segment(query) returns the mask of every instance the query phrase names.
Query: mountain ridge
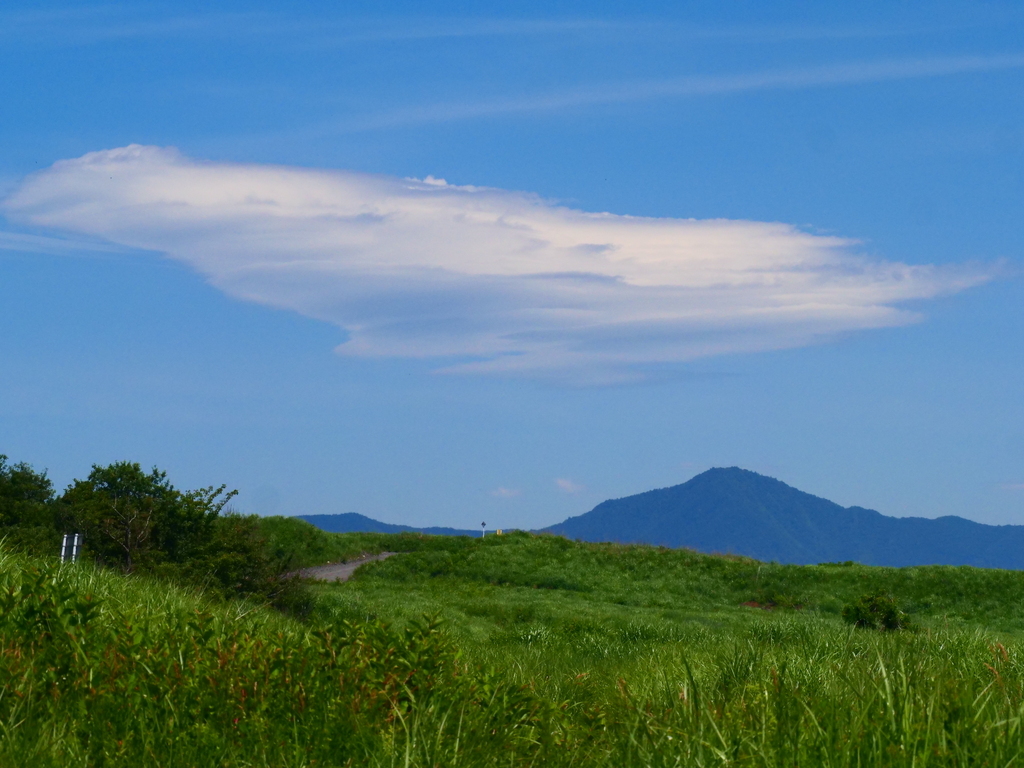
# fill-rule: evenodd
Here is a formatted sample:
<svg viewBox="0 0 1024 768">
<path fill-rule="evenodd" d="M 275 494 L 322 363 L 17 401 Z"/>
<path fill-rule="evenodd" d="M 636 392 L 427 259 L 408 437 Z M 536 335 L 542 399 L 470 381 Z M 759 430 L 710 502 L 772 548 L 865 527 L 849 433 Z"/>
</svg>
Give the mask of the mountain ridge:
<svg viewBox="0 0 1024 768">
<path fill-rule="evenodd" d="M 831 501 L 793 488 L 782 481 L 736 467 L 711 469 L 682 484 L 603 502 L 590 511 L 543 530 L 582 540 L 661 545 L 740 554 L 764 560 L 801 564 L 852 560 L 866 564 L 900 566 L 930 564 L 971 565 L 983 567 L 1024 568 L 1024 526 L 991 526 L 950 515 L 933 519 L 916 517 L 894 518 L 860 506 L 843 507 Z"/>
<path fill-rule="evenodd" d="M 799 564 L 854 561 L 868 565 L 895 566 L 930 565 L 966 565 L 991 568 L 1024 569 L 1024 525 L 987 525 L 956 516 L 895 518 L 860 506 L 843 507 L 830 500 L 801 491 L 779 480 L 737 467 L 710 469 L 681 484 L 605 501 L 589 511 L 538 531 L 583 541 L 647 544 L 747 556 L 764 561 Z M 480 535 L 475 531 L 446 528 L 419 528 L 381 523 L 353 512 L 342 515 L 308 515 L 300 517 L 328 531 L 418 532 L 439 535 Z"/>
<path fill-rule="evenodd" d="M 323 514 L 299 515 L 295 517 L 306 521 L 325 531 L 335 533 L 360 532 L 391 533 L 410 532 L 434 535 L 465 536 L 476 536 L 480 535 L 477 531 L 451 528 L 447 527 L 430 527 L 420 528 L 397 524 L 390 524 L 378 521 L 358 513 L 340 513 L 338 514 Z"/>
</svg>

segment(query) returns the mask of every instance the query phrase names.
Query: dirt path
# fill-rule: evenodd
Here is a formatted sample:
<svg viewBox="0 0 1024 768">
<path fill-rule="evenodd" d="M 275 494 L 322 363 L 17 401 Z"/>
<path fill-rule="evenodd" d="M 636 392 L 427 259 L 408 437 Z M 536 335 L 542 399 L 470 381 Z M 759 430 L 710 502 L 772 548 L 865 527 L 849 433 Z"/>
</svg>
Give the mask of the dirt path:
<svg viewBox="0 0 1024 768">
<path fill-rule="evenodd" d="M 298 576 L 326 581 L 346 581 L 351 577 L 355 570 L 366 563 L 383 560 L 399 553 L 393 552 L 385 552 L 375 555 L 365 554 L 356 559 L 340 563 L 330 564 L 303 569 L 297 572 Z"/>
</svg>

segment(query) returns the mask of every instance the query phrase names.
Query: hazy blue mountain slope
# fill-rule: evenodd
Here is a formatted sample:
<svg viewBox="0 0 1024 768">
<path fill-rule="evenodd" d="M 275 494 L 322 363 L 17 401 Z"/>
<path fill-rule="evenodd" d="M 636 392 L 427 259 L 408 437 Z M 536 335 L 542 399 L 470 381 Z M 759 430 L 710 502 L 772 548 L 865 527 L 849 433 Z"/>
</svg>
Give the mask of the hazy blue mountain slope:
<svg viewBox="0 0 1024 768">
<path fill-rule="evenodd" d="M 414 532 L 435 535 L 464 536 L 480 536 L 480 531 L 465 530 L 443 527 L 416 528 L 408 526 L 383 523 L 357 513 L 302 515 L 296 517 L 310 523 L 325 531 L 335 533 L 365 532 L 386 533 Z"/>
<path fill-rule="evenodd" d="M 933 519 L 888 517 L 860 507 L 844 508 L 827 500 L 797 490 L 777 480 L 737 468 L 709 470 L 681 485 L 603 502 L 591 511 L 545 530 L 585 541 L 635 542 L 745 555 L 763 560 L 791 563 L 811 563 L 852 560 L 867 564 L 898 566 L 925 564 L 975 565 L 983 567 L 1024 568 L 1024 526 L 988 526 L 956 517 Z"/>
</svg>

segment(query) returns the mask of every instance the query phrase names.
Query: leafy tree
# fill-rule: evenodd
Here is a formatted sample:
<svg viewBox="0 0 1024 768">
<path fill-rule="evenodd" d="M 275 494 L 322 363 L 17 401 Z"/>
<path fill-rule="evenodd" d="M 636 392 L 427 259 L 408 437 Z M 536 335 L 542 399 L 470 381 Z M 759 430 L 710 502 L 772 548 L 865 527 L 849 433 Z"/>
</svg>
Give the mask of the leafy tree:
<svg viewBox="0 0 1024 768">
<path fill-rule="evenodd" d="M 86 551 L 102 563 L 129 573 L 142 571 L 170 580 L 192 584 L 227 596 L 246 595 L 265 600 L 294 613 L 304 612 L 308 598 L 297 579 L 283 577 L 290 565 L 271 549 L 256 517 L 222 513 L 236 491 L 226 492 L 224 486 L 179 492 L 168 480 L 165 472 L 155 468 L 146 473 L 138 463 L 120 462 L 105 466 L 95 465 L 86 479 L 75 481 L 60 498 L 61 515 L 68 525 L 86 534 Z"/>
<path fill-rule="evenodd" d="M 53 510 L 53 486 L 45 472 L 37 472 L 26 463 L 8 464 L 8 456 L 0 455 L 0 535 L 10 544 L 33 553 L 43 555 L 56 555 L 59 544 L 59 534 L 55 526 Z"/>
<path fill-rule="evenodd" d="M 297 568 L 289 561 L 290 552 L 278 552 L 269 542 L 259 517 L 222 513 L 236 492 L 227 492 L 224 485 L 183 492 L 175 488 L 160 469 L 144 471 L 138 463 L 118 462 L 106 466 L 94 465 L 87 479 L 74 481 L 57 500 L 50 479 L 24 463 L 10 465 L 6 456 L 0 455 L 0 536 L 6 543 L 35 554 L 56 556 L 62 532 L 85 534 L 84 556 L 127 573 L 140 572 L 198 586 L 228 597 L 242 595 L 264 600 L 292 613 L 303 614 L 309 610 L 309 597 L 300 579 L 286 575 Z"/>
<path fill-rule="evenodd" d="M 119 462 L 106 466 L 94 465 L 87 479 L 74 481 L 61 498 L 62 517 L 86 535 L 86 546 L 102 563 L 132 572 L 139 568 L 150 569 L 162 563 L 182 563 L 200 553 L 212 533 L 214 520 L 236 492 L 225 493 L 225 486 L 181 493 L 167 480 L 166 473 L 154 468 L 147 474 L 138 463 Z"/>
</svg>

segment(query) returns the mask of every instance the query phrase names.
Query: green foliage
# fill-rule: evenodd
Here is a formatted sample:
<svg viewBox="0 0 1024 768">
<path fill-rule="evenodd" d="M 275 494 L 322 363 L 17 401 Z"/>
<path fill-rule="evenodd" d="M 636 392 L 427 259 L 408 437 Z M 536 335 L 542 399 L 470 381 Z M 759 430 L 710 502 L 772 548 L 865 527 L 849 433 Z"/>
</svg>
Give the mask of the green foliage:
<svg viewBox="0 0 1024 768">
<path fill-rule="evenodd" d="M 42 555 L 57 552 L 60 539 L 55 527 L 52 505 L 53 487 L 46 474 L 34 471 L 28 464 L 22 463 L 11 465 L 7 463 L 7 457 L 0 454 L 0 536 L 5 537 L 7 545 L 32 553 Z"/>
<path fill-rule="evenodd" d="M 258 517 L 221 513 L 236 492 L 225 492 L 224 486 L 179 492 L 169 481 L 165 473 L 155 468 L 146 473 L 138 463 L 120 462 L 105 466 L 94 466 L 87 479 L 75 481 L 57 501 L 57 515 L 65 527 L 85 534 L 85 557 L 127 573 L 148 573 L 183 584 L 197 585 L 224 598 L 242 596 L 257 597 L 298 615 L 309 611 L 311 601 L 296 578 L 283 578 L 294 560 L 287 551 L 272 548 Z"/>
<path fill-rule="evenodd" d="M 847 563 L 802 567 L 648 547 L 586 544 L 524 533 L 480 538 L 392 534 L 326 534 L 296 520 L 223 514 L 224 489 L 179 492 L 160 473 L 125 464 L 98 467 L 55 503 L 45 475 L 0 461 L 0 507 L 7 532 L 26 530 L 21 521 L 82 515 L 95 553 L 115 569 L 29 558 L 0 545 L 0 766 L 650 766 L 893 766 L 1014 765 L 1024 754 L 1024 573 L 949 567 L 873 568 Z M 308 588 L 280 575 L 291 569 L 385 550 L 404 554 L 361 567 L 351 581 Z M 138 516 L 120 539 L 104 530 L 112 501 Z M 920 632 L 862 632 L 846 622 L 888 629 L 906 626 L 911 616 Z"/>
<path fill-rule="evenodd" d="M 298 532 L 272 544 L 267 534 L 276 531 L 256 517 L 222 513 L 235 492 L 225 492 L 224 486 L 182 492 L 174 487 L 163 472 L 155 468 L 146 473 L 137 463 L 119 462 L 106 466 L 94 465 L 86 480 L 77 480 L 56 500 L 49 479 L 24 463 L 11 465 L 0 455 L 0 536 L 9 548 L 46 557 L 56 557 L 63 533 L 84 533 L 83 559 L 125 572 L 155 575 L 167 580 L 199 587 L 222 598 L 252 596 L 300 616 L 311 608 L 310 596 L 298 579 L 283 577 L 303 555 L 314 557 L 320 553 L 303 550 L 303 536 Z M 336 546 L 334 539 L 325 544 Z"/>
<path fill-rule="evenodd" d="M 726 622 L 771 607 L 839 617 L 843 606 L 868 593 L 892 594 L 912 620 L 976 624 L 1004 632 L 1024 632 L 1024 572 L 947 566 L 896 568 L 824 565 L 804 566 L 763 563 L 745 558 L 706 555 L 689 550 L 574 542 L 559 537 L 521 533 L 483 538 L 415 536 L 404 534 L 335 534 L 338 538 L 368 552 L 393 551 L 417 553 L 364 566 L 350 584 L 333 591 L 339 604 L 369 615 L 378 601 L 388 602 L 384 616 L 401 609 L 390 604 L 392 594 L 413 612 L 438 610 L 457 623 L 475 624 L 468 612 L 478 603 L 528 595 L 532 604 L 572 602 L 573 610 L 598 611 L 603 617 L 618 611 Z"/>
<path fill-rule="evenodd" d="M 182 563 L 195 556 L 210 538 L 216 517 L 236 492 L 226 493 L 224 486 L 181 493 L 170 484 L 165 473 L 155 468 L 146 474 L 138 463 L 118 462 L 106 467 L 95 465 L 86 480 L 75 481 L 60 498 L 62 517 L 77 531 L 85 534 L 86 550 L 100 562 L 130 572 L 138 568 L 151 568 L 164 562 Z"/>
<path fill-rule="evenodd" d="M 263 600 L 289 613 L 299 616 L 307 614 L 312 608 L 311 598 L 300 579 L 286 574 L 294 568 L 295 558 L 286 550 L 275 549 L 268 541 L 262 521 L 259 517 L 228 514 L 214 518 L 209 538 L 186 563 L 166 571 L 162 575 L 181 582 L 201 586 L 226 598 L 244 596 Z"/>
<path fill-rule="evenodd" d="M 855 601 L 844 606 L 842 613 L 842 617 L 845 622 L 857 627 L 885 631 L 893 631 L 911 628 L 911 623 L 905 612 L 900 608 L 895 598 L 890 595 L 882 593 L 875 593 L 862 596 Z"/>
<path fill-rule="evenodd" d="M 1024 755 L 1024 641 L 979 630 L 935 627 L 919 633 L 861 633 L 812 610 L 772 613 L 736 608 L 731 621 L 711 613 L 689 618 L 625 605 L 612 623 L 595 608 L 596 578 L 588 591 L 564 591 L 422 575 L 397 582 L 413 603 L 428 593 L 466 606 L 467 593 L 483 590 L 491 612 L 478 616 L 497 631 L 474 638 L 455 623 L 414 617 L 337 620 L 324 611 L 304 625 L 249 603 L 216 603 L 143 576 L 127 577 L 85 565 L 58 566 L 0 552 L 0 765 L 67 766 L 552 766 L 896 766 L 1013 765 Z M 366 567 L 354 582 L 324 588 L 324 598 L 385 588 L 388 561 Z M 643 560 L 666 553 L 620 551 L 607 553 L 644 580 Z M 420 539 L 426 551 L 483 552 L 485 545 Z M 526 539 L 517 546 L 537 545 L 544 551 L 552 542 Z M 485 551 L 500 554 L 504 542 Z"/>
<path fill-rule="evenodd" d="M 344 561 L 356 557 L 365 552 L 383 551 L 374 547 L 374 541 L 348 537 L 342 538 L 335 534 L 328 533 L 301 519 L 290 517 L 273 516 L 256 519 L 259 531 L 266 541 L 269 551 L 291 571 L 311 566 Z"/>
<path fill-rule="evenodd" d="M 251 606 L 216 606 L 156 582 L 93 571 L 87 567 L 43 565 L 0 554 L 0 764 L 41 766 L 364 765 L 367 760 L 409 751 L 429 765 L 450 752 L 469 760 L 502 754 L 538 761 L 557 712 L 527 690 L 491 673 L 469 673 L 451 642 L 434 621 L 422 621 L 399 630 L 377 622 L 304 627 Z"/>
</svg>

